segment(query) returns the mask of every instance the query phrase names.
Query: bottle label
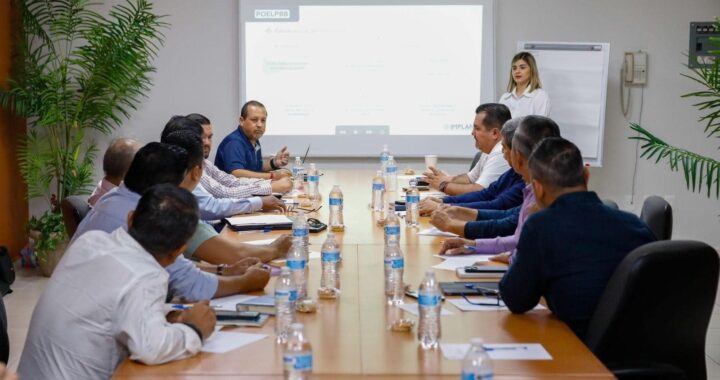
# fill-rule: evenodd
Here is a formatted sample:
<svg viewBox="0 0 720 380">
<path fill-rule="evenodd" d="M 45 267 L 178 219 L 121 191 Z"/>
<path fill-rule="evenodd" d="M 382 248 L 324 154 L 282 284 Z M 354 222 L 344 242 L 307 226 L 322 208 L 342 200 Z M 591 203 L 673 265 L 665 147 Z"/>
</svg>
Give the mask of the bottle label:
<svg viewBox="0 0 720 380">
<path fill-rule="evenodd" d="M 333 263 L 339 262 L 340 255 L 340 251 L 338 250 L 336 251 L 325 251 L 321 252 L 321 258 L 322 262 Z"/>
<path fill-rule="evenodd" d="M 292 259 L 294 260 L 287 260 L 287 265 L 289 269 L 294 270 L 301 270 L 305 269 L 306 263 L 306 261 L 302 259 L 298 260 L 296 259 Z"/>
<path fill-rule="evenodd" d="M 293 167 L 292 171 L 293 175 L 294 176 L 298 176 L 303 170 L 303 168 L 301 167 Z"/>
<path fill-rule="evenodd" d="M 397 167 L 395 166 L 387 166 L 386 169 L 386 173 L 392 174 L 397 172 Z"/>
<path fill-rule="evenodd" d="M 407 195 L 406 198 L 406 203 L 418 203 L 420 202 L 420 198 L 419 195 Z"/>
<path fill-rule="evenodd" d="M 373 187 L 372 185 L 373 191 L 381 191 L 385 189 L 385 185 L 382 183 L 373 183 Z"/>
<path fill-rule="evenodd" d="M 292 233 L 293 236 L 296 237 L 303 237 L 308 236 L 309 232 L 309 229 L 307 228 L 293 228 Z"/>
<path fill-rule="evenodd" d="M 329 198 L 329 205 L 332 206 L 342 206 L 343 204 L 343 199 L 341 198 Z"/>
<path fill-rule="evenodd" d="M 319 176 L 317 175 L 309 175 L 308 178 L 308 182 L 318 182 L 319 180 Z"/>
<path fill-rule="evenodd" d="M 492 380 L 493 378 L 493 374 L 491 373 L 481 374 L 477 374 L 473 372 L 468 372 L 463 370 L 461 374 L 461 380 Z"/>
<path fill-rule="evenodd" d="M 385 162 L 388 161 L 389 157 L 389 155 L 384 153 L 380 155 L 380 160 L 381 162 Z"/>
<path fill-rule="evenodd" d="M 277 291 L 276 289 L 275 294 L 275 304 L 276 306 L 283 303 L 288 302 L 294 301 L 294 299 L 292 299 L 292 291 Z"/>
<path fill-rule="evenodd" d="M 384 260 L 384 261 L 386 269 L 403 269 L 404 267 L 404 259 L 402 258 L 388 258 Z"/>
<path fill-rule="evenodd" d="M 419 294 L 418 301 L 419 305 L 425 307 L 434 307 L 439 305 L 440 301 L 440 296 L 435 294 L 427 295 L 429 294 Z"/>
<path fill-rule="evenodd" d="M 298 293 L 296 289 L 293 289 L 289 291 L 289 300 L 290 302 L 294 302 L 298 299 L 297 294 Z"/>
<path fill-rule="evenodd" d="M 397 226 L 385 226 L 384 229 L 386 235 L 399 235 L 400 233 L 400 229 L 399 225 Z"/>
<path fill-rule="evenodd" d="M 287 353 L 283 355 L 283 362 L 285 370 L 289 372 L 310 372 L 312 369 L 312 353 L 301 353 L 294 355 L 291 353 Z"/>
</svg>

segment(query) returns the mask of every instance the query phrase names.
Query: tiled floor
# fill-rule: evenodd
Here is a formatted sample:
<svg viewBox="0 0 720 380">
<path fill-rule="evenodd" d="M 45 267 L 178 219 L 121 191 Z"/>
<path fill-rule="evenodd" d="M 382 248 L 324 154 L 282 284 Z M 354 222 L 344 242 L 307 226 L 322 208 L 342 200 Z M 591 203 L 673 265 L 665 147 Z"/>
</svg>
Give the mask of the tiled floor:
<svg viewBox="0 0 720 380">
<path fill-rule="evenodd" d="M 18 270 L 16 280 L 12 287 L 14 293 L 7 295 L 4 299 L 8 315 L 8 330 L 11 349 L 9 363 L 9 368 L 16 369 L 23 348 L 33 308 L 48 280 L 34 270 Z M 708 376 L 709 380 L 720 380 L 720 293 L 719 291 L 708 332 L 706 349 Z"/>
</svg>

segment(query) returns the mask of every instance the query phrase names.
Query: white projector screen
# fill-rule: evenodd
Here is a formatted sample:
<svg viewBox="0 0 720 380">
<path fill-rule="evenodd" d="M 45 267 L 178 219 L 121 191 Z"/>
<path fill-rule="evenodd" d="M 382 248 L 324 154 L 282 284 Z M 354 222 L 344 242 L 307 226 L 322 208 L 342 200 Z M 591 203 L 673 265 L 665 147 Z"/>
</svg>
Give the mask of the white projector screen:
<svg viewBox="0 0 720 380">
<path fill-rule="evenodd" d="M 494 83 L 493 0 L 456 1 L 451 3 L 438 1 L 326 1 L 294 0 L 288 1 L 242 0 L 240 4 L 240 102 L 253 99 L 264 103 L 268 111 L 267 131 L 262 143 L 271 150 L 280 145 L 288 145 L 292 153 L 303 152 L 311 144 L 310 156 L 364 157 L 378 155 L 383 144 L 388 144 L 392 155 L 400 157 L 419 156 L 432 153 L 447 157 L 466 157 L 475 154 L 473 140 L 469 137 L 476 107 L 482 103 L 495 101 Z"/>
</svg>

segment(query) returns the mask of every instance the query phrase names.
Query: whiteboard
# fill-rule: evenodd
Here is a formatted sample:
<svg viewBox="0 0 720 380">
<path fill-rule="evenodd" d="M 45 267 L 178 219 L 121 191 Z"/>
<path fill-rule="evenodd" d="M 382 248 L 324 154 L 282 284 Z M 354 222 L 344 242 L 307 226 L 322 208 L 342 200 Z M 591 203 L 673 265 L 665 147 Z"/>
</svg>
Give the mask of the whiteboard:
<svg viewBox="0 0 720 380">
<path fill-rule="evenodd" d="M 535 57 L 543 87 L 548 94 L 551 104 L 549 117 L 556 121 L 560 127 L 562 136 L 576 144 L 580 150 L 586 163 L 592 166 L 602 166 L 602 159 L 609 58 L 609 43 L 577 43 L 520 41 L 518 45 L 518 51 L 528 51 Z"/>
</svg>

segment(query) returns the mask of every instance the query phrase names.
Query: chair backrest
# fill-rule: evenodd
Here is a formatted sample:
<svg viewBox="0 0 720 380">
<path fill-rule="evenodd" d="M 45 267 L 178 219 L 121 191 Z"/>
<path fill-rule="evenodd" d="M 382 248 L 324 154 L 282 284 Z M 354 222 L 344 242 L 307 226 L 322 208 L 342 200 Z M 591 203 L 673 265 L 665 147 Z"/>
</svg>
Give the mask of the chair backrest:
<svg viewBox="0 0 720 380">
<path fill-rule="evenodd" d="M 618 204 L 614 201 L 610 199 L 603 199 L 602 202 L 605 205 L 616 210 L 620 209 L 619 208 Z"/>
<path fill-rule="evenodd" d="M 470 171 L 472 170 L 480 159 L 482 155 L 482 152 L 478 152 L 474 157 L 470 166 Z"/>
<path fill-rule="evenodd" d="M 589 325 L 585 343 L 608 367 L 621 362 L 646 362 L 668 364 L 684 371 L 688 379 L 706 379 L 705 354 L 705 339 L 717 292 L 720 260 L 716 251 L 705 243 L 693 241 L 671 241 L 667 240 L 650 243 L 633 250 L 618 266 L 599 301 Z"/>
<path fill-rule="evenodd" d="M 78 226 L 84 217 L 86 216 L 90 209 L 86 198 L 79 196 L 68 196 L 61 201 L 61 207 L 63 218 L 67 233 L 69 238 L 72 238 Z"/>
<path fill-rule="evenodd" d="M 647 224 L 658 240 L 670 240 L 672 236 L 673 221 L 672 208 L 668 202 L 660 196 L 652 195 L 645 200 L 642 207 L 640 218 Z"/>
</svg>

